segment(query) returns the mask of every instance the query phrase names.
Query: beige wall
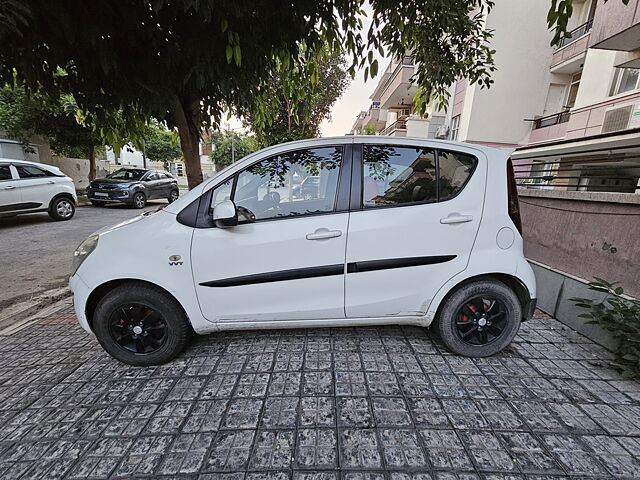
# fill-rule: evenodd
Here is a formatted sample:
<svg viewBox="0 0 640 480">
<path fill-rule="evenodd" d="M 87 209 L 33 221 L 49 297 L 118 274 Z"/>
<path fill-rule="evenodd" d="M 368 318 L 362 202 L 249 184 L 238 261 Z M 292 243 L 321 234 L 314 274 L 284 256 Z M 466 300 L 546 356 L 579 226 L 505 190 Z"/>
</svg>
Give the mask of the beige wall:
<svg viewBox="0 0 640 480">
<path fill-rule="evenodd" d="M 614 65 L 616 64 L 617 52 L 605 50 L 589 49 L 585 58 L 580 85 L 574 106 L 574 110 L 605 100 L 608 96 L 614 72 Z"/>
<path fill-rule="evenodd" d="M 77 191 L 81 192 L 85 191 L 89 183 L 88 177 L 89 173 L 89 159 L 82 159 L 52 156 L 48 164 L 58 167 L 64 174 L 70 177 L 73 181 Z M 96 160 L 96 178 L 100 178 L 103 177 L 109 173 L 109 162 L 106 160 Z"/>
<path fill-rule="evenodd" d="M 496 49 L 495 62 L 498 69 L 492 76 L 494 83 L 490 89 L 481 89 L 476 86 L 470 86 L 466 91 L 473 90 L 472 107 L 468 109 L 469 97 L 464 100 L 462 125 L 467 125 L 460 130 L 462 140 L 516 144 L 522 142 L 528 135 L 531 124 L 523 120 L 543 113 L 550 77 L 549 64 L 553 49 L 550 46 L 551 34 L 547 28 L 546 19 L 549 6 L 548 2 L 525 0 L 510 0 L 496 3 L 487 20 L 487 27 L 494 30 L 494 38 L 490 44 Z M 465 123 L 464 116 L 468 111 L 469 117 Z"/>
</svg>

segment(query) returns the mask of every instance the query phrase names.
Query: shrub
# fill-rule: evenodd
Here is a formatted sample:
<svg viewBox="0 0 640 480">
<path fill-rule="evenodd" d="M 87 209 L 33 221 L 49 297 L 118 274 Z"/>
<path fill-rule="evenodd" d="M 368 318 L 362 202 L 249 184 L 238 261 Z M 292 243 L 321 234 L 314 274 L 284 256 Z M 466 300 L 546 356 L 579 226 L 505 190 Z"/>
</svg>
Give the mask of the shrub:
<svg viewBox="0 0 640 480">
<path fill-rule="evenodd" d="M 575 298 L 570 299 L 579 307 L 589 309 L 589 313 L 584 313 L 578 316 L 589 319 L 588 323 L 597 324 L 609 331 L 619 342 L 616 352 L 618 362 L 613 365 L 620 369 L 624 378 L 640 378 L 640 301 L 623 297 L 624 290 L 616 283 L 611 283 L 596 277 L 589 284 L 589 290 L 605 293 L 606 297 L 600 302 L 589 299 Z"/>
</svg>

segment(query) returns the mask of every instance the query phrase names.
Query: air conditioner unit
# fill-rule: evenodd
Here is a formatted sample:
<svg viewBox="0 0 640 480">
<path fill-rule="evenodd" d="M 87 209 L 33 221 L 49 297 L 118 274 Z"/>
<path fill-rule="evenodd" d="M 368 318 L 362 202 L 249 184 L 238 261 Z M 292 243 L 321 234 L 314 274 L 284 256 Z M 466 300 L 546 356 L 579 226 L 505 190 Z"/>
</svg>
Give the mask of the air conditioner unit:
<svg viewBox="0 0 640 480">
<path fill-rule="evenodd" d="M 608 133 L 628 129 L 640 127 L 640 104 L 625 105 L 627 106 L 613 108 L 606 111 L 601 132 L 604 133 Z"/>
<path fill-rule="evenodd" d="M 435 134 L 435 138 L 438 139 L 447 139 L 447 138 L 449 134 L 449 127 L 446 125 L 440 125 L 436 130 Z"/>
</svg>

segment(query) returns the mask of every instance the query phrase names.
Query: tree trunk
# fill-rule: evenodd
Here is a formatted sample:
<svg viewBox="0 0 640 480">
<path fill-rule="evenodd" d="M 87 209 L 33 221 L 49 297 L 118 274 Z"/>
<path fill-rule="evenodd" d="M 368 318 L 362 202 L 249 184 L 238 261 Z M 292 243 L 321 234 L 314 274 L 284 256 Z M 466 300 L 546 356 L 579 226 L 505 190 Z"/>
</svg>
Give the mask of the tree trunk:
<svg viewBox="0 0 640 480">
<path fill-rule="evenodd" d="M 94 147 L 93 145 L 89 147 L 89 181 L 91 181 L 95 180 L 96 176 L 96 166 L 95 145 Z"/>
<path fill-rule="evenodd" d="M 193 188 L 203 181 L 203 175 L 200 160 L 199 149 L 200 131 L 197 120 L 199 115 L 199 103 L 197 100 L 187 101 L 176 96 L 172 102 L 172 112 L 179 135 L 181 148 L 184 156 L 188 185 L 189 189 Z"/>
</svg>

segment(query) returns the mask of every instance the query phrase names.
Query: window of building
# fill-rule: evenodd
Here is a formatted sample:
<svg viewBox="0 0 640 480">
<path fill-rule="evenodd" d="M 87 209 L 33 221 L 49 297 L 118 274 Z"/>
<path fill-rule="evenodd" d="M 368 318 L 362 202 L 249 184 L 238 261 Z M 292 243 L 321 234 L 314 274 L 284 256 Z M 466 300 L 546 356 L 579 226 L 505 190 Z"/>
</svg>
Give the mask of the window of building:
<svg viewBox="0 0 640 480">
<path fill-rule="evenodd" d="M 609 94 L 611 96 L 619 94 L 637 89 L 640 78 L 640 70 L 628 68 L 616 68 L 614 75 L 613 80 Z"/>
<path fill-rule="evenodd" d="M 580 72 L 572 76 L 572 79 L 567 91 L 567 96 L 565 102 L 564 109 L 570 109 L 574 107 L 580 83 L 581 77 L 581 72 Z"/>
<path fill-rule="evenodd" d="M 333 211 L 335 203 L 342 152 L 342 147 L 321 147 L 317 148 L 289 152 L 263 160 L 251 166 L 239 174 L 233 197 L 240 214 L 259 220 Z M 317 180 L 306 180 L 310 177 L 317 177 Z"/>
<path fill-rule="evenodd" d="M 382 206 L 433 201 L 437 200 L 436 164 L 434 151 L 430 149 L 395 147 L 380 145 L 369 145 L 364 147 L 363 206 L 368 207 Z"/>
<path fill-rule="evenodd" d="M 460 120 L 460 115 L 457 115 L 451 119 L 451 125 L 449 135 L 449 140 L 456 141 L 458 137 L 459 126 Z"/>
</svg>

